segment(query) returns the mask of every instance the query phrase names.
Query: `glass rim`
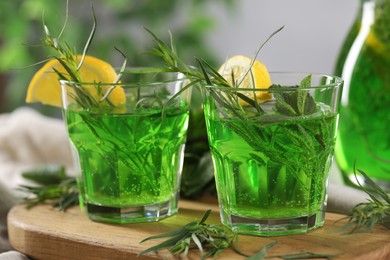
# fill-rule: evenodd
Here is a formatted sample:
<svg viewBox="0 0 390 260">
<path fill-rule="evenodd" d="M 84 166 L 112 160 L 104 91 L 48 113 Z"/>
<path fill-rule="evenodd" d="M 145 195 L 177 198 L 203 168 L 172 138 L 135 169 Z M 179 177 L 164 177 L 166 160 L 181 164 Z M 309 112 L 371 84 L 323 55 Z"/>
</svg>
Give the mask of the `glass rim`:
<svg viewBox="0 0 390 260">
<path fill-rule="evenodd" d="M 144 82 L 143 81 L 125 82 L 116 82 L 118 83 L 112 82 L 91 82 L 85 81 L 79 82 L 72 80 L 60 79 L 59 81 L 61 85 L 66 85 L 70 86 L 75 85 L 86 85 L 107 86 L 111 86 L 130 87 L 134 88 L 137 87 L 150 86 L 148 87 L 158 86 L 171 83 L 175 83 L 182 82 L 188 79 L 181 73 L 167 70 L 163 70 L 160 68 L 138 67 L 128 67 L 121 73 L 124 75 L 149 75 L 147 74 L 154 75 L 177 75 L 177 78 L 164 80 L 157 80 L 153 81 L 153 79 L 148 80 Z M 116 69 L 117 72 L 120 69 Z"/>
<path fill-rule="evenodd" d="M 299 90 L 311 90 L 326 89 L 338 87 L 342 86 L 344 81 L 340 76 L 317 73 L 292 72 L 278 71 L 269 71 L 272 80 L 272 75 L 296 76 L 300 75 L 301 81 L 305 77 L 309 75 L 320 78 L 331 79 L 335 81 L 331 83 L 325 84 L 316 84 L 312 86 L 308 87 L 300 87 Z M 206 84 L 205 87 L 207 89 L 216 89 L 226 91 L 238 91 L 242 92 L 249 91 L 254 92 L 252 91 L 267 92 L 284 92 L 293 91 L 299 85 L 299 80 L 296 85 L 291 85 L 287 86 L 282 84 L 279 88 L 270 89 L 272 88 L 257 88 L 251 87 L 253 88 L 232 87 L 216 85 L 212 85 Z M 275 84 L 279 84 L 276 81 Z"/>
</svg>

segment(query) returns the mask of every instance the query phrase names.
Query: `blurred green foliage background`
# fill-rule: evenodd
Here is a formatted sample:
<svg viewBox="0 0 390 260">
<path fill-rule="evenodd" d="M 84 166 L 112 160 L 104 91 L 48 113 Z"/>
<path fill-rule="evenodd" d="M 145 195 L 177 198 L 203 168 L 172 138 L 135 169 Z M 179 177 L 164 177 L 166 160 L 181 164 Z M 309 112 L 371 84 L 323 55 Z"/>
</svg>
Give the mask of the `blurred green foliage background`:
<svg viewBox="0 0 390 260">
<path fill-rule="evenodd" d="M 141 55 L 152 47 L 151 38 L 144 29 L 145 27 L 151 30 L 164 40 L 168 40 L 168 30 L 173 33 L 179 52 L 183 59 L 191 63 L 195 55 L 205 58 L 211 63 L 215 63 L 215 57 L 206 42 L 207 35 L 216 29 L 218 22 L 210 11 L 210 1 L 200 0 L 98 0 L 91 1 L 83 0 L 69 0 L 69 18 L 67 28 L 63 37 L 70 46 L 74 46 L 77 52 L 81 52 L 93 23 L 92 4 L 96 13 L 98 24 L 96 36 L 89 52 L 92 55 L 108 61 L 115 66 L 120 66 L 122 57 L 113 48 L 117 47 L 127 55 L 130 66 L 136 66 L 151 65 L 155 62 L 150 55 Z M 27 87 L 32 75 L 38 70 L 41 65 L 29 66 L 50 57 L 48 50 L 39 46 L 42 33 L 42 19 L 48 25 L 52 35 L 58 35 L 65 20 L 67 0 L 9 0 L 0 2 L 0 112 L 7 112 L 25 104 L 24 100 Z M 212 2 L 228 12 L 234 11 L 235 0 L 220 0 Z M 49 108 L 38 105 L 32 105 L 46 115 L 54 113 Z"/>
</svg>

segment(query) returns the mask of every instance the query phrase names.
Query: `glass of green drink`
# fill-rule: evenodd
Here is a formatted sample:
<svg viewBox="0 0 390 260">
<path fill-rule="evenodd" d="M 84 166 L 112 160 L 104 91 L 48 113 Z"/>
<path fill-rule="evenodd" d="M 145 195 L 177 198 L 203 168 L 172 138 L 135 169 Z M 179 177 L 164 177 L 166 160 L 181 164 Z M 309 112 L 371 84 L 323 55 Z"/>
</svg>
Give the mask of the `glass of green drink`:
<svg viewBox="0 0 390 260">
<path fill-rule="evenodd" d="M 78 175 L 78 185 L 80 192 L 80 203 L 82 210 L 86 211 L 90 219 L 96 221 L 116 223 L 126 223 L 156 221 L 177 213 L 180 183 L 189 112 L 190 90 L 185 88 L 186 80 L 179 73 L 145 73 L 145 70 L 128 70 L 123 73 L 120 83 L 76 83 L 68 81 L 62 81 L 63 114 L 66 124 Z"/>
<path fill-rule="evenodd" d="M 326 207 L 328 179 L 336 137 L 340 97 L 343 82 L 341 78 L 324 75 L 310 75 L 295 73 L 270 73 L 273 84 L 269 89 L 248 88 L 206 85 L 204 107 L 209 143 L 213 158 L 217 191 L 222 223 L 239 233 L 255 235 L 271 236 L 303 233 L 323 225 Z"/>
</svg>

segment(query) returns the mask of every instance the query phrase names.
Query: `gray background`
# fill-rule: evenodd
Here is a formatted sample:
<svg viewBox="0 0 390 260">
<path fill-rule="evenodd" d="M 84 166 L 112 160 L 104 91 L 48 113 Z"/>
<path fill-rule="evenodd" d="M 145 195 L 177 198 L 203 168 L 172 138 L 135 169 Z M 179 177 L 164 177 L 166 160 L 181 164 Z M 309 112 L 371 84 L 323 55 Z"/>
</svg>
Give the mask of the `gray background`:
<svg viewBox="0 0 390 260">
<path fill-rule="evenodd" d="M 360 0 L 243 0 L 236 6 L 234 14 L 225 11 L 221 12 L 216 5 L 211 5 L 213 12 L 218 18 L 218 25 L 209 39 L 209 44 L 216 47 L 218 56 L 223 61 L 230 56 L 241 54 L 252 57 L 260 44 L 274 31 L 284 25 L 284 29 L 271 40 L 262 50 L 258 59 L 264 62 L 270 71 L 291 71 L 315 73 L 332 73 L 342 43 L 357 14 Z"/>
</svg>

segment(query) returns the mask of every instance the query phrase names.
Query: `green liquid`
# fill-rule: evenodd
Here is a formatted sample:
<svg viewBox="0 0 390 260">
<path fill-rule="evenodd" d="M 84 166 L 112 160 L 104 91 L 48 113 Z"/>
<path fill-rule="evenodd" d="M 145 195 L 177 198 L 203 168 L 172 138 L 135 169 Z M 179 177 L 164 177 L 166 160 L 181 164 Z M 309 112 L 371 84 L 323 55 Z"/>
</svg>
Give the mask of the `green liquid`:
<svg viewBox="0 0 390 260">
<path fill-rule="evenodd" d="M 389 72 L 390 64 L 390 57 L 381 56 L 369 47 L 365 45 L 357 60 L 351 79 L 347 106 L 343 105 L 340 110 L 340 121 L 338 141 L 335 153 L 338 164 L 346 178 L 352 178 L 355 162 L 357 167 L 363 170 L 372 178 L 384 181 L 390 181 L 390 76 Z"/>
<path fill-rule="evenodd" d="M 285 121 L 279 121 L 277 115 L 271 120 L 260 117 L 247 120 L 231 119 L 216 119 L 206 116 L 210 145 L 216 170 L 216 181 L 220 203 L 225 216 L 235 216 L 256 219 L 279 219 L 306 216 L 312 215 L 322 210 L 326 194 L 326 188 L 328 176 L 335 140 L 337 115 L 323 111 L 305 118 L 291 118 Z"/>
<path fill-rule="evenodd" d="M 345 65 L 353 65 L 350 84 L 344 88 L 343 98 L 349 102 L 343 102 L 340 111 L 339 130 L 335 152 L 335 157 L 347 184 L 356 183 L 354 173 L 355 167 L 362 170 L 386 189 L 390 189 L 390 72 L 390 0 L 378 0 L 372 14 L 375 17 L 369 33 L 358 54 L 355 63 Z M 344 45 L 342 53 L 346 53 L 350 46 Z M 339 63 L 344 65 L 343 59 L 340 55 Z"/>
<path fill-rule="evenodd" d="M 183 151 L 188 121 L 188 112 L 175 107 L 175 110 L 168 110 L 163 120 L 161 116 L 161 110 L 150 111 L 146 109 L 142 113 L 113 115 L 109 114 L 94 114 L 86 112 L 80 112 L 69 110 L 64 111 L 70 139 L 75 152 L 78 156 L 82 174 L 79 185 L 82 190 L 83 199 L 85 203 L 102 206 L 123 208 L 132 206 L 162 203 L 174 198 L 179 190 Z"/>
</svg>

